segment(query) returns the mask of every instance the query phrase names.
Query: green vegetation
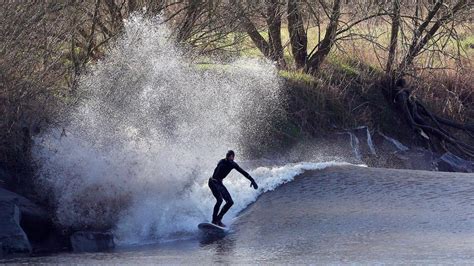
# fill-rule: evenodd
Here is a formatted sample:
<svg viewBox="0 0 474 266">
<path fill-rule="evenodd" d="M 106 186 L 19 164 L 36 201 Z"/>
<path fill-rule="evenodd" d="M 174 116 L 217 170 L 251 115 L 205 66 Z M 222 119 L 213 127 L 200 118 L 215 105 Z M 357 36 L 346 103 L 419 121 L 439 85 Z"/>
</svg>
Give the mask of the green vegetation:
<svg viewBox="0 0 474 266">
<path fill-rule="evenodd" d="M 471 34 L 466 36 L 460 40 L 460 43 L 463 49 L 470 51 L 474 51 L 474 34 Z"/>
<path fill-rule="evenodd" d="M 292 82 L 298 83 L 305 84 L 309 86 L 313 85 L 316 81 L 315 77 L 303 72 L 299 71 L 283 70 L 278 71 L 279 75 L 279 76 L 283 78 Z"/>
</svg>

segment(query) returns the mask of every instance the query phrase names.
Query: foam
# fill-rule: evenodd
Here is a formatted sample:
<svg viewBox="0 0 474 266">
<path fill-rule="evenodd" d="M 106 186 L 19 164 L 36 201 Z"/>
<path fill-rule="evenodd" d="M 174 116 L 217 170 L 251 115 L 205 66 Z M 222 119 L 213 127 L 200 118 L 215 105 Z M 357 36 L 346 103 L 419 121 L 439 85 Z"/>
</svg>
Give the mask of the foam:
<svg viewBox="0 0 474 266">
<path fill-rule="evenodd" d="M 207 178 L 196 183 L 184 194 L 165 205 L 159 204 L 160 200 L 158 195 L 154 196 L 149 195 L 139 201 L 130 209 L 130 213 L 118 222 L 116 234 L 122 244 L 136 244 L 145 243 L 150 240 L 150 236 L 154 236 L 156 240 L 168 239 L 173 233 L 192 232 L 196 231 L 198 223 L 210 220 L 215 200 L 210 191 L 207 184 Z M 258 191 L 251 188 L 249 180 L 234 171 L 223 181 L 232 196 L 234 201 L 234 205 L 225 217 L 224 222 L 231 224 L 236 215 L 257 199 L 260 194 L 273 190 L 282 184 L 292 181 L 294 177 L 308 170 L 315 170 L 337 165 L 349 165 L 349 163 L 333 161 L 329 162 L 307 162 L 288 164 L 283 166 L 261 167 L 249 171 L 259 185 Z"/>
<path fill-rule="evenodd" d="M 56 208 L 56 219 L 60 225 L 74 229 L 113 230 L 119 244 L 142 243 L 167 239 L 178 233 L 195 232 L 197 224 L 210 218 L 214 200 L 207 186 L 207 180 L 217 163 L 229 148 L 237 151 L 237 160 L 246 156 L 243 145 L 259 145 L 259 136 L 267 136 L 271 119 L 283 106 L 280 84 L 275 67 L 270 62 L 242 58 L 228 64 L 225 69 L 210 71 L 199 70 L 175 47 L 169 31 L 157 17 L 151 20 L 136 15 L 126 22 L 124 34 L 110 48 L 105 58 L 90 68 L 87 74 L 80 78 L 78 93 L 83 95 L 81 104 L 67 115 L 67 123 L 60 128 L 53 128 L 35 139 L 33 154 L 39 165 L 39 187 L 43 195 L 49 195 Z M 225 219 L 230 220 L 263 193 L 291 180 L 304 170 L 324 168 L 337 162 L 323 163 L 303 163 L 274 167 L 259 167 L 250 171 L 262 188 L 257 191 L 253 190 L 245 178 L 233 174 L 225 181 L 235 198 L 235 205 Z M 64 128 L 66 136 L 61 135 Z"/>
<path fill-rule="evenodd" d="M 77 229 L 92 229 L 96 230 L 113 228 L 122 239 L 159 238 L 172 232 L 191 229 L 190 222 L 202 219 L 207 211 L 207 205 L 200 204 L 210 200 L 207 193 L 200 189 L 205 179 L 210 176 L 217 161 L 230 149 L 234 149 L 239 159 L 245 157 L 244 146 L 255 146 L 260 144 L 259 136 L 265 136 L 271 126 L 271 118 L 282 108 L 281 89 L 276 69 L 271 62 L 253 59 L 240 58 L 212 71 L 199 69 L 175 46 L 169 30 L 158 18 L 148 19 L 137 15 L 126 21 L 123 35 L 109 48 L 104 59 L 90 67 L 80 79 L 78 91 L 81 101 L 77 107 L 65 115 L 66 123 L 57 128 L 52 128 L 36 138 L 33 153 L 39 167 L 39 187 L 41 195 L 49 195 L 56 208 L 56 219 L 61 226 Z"/>
</svg>

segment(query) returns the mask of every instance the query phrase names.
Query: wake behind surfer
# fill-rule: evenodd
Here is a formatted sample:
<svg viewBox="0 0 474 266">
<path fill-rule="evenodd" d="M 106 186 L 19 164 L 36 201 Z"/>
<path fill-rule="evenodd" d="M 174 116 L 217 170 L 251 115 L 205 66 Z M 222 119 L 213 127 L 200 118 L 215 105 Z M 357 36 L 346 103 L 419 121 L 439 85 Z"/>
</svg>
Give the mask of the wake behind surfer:
<svg viewBox="0 0 474 266">
<path fill-rule="evenodd" d="M 229 174 L 232 169 L 235 169 L 248 179 L 249 179 L 254 189 L 258 189 L 258 186 L 254 179 L 235 162 L 234 161 L 235 153 L 231 150 L 227 151 L 226 158 L 219 161 L 217 166 L 214 171 L 213 175 L 209 179 L 208 184 L 213 194 L 216 199 L 216 203 L 213 210 L 212 223 L 219 226 L 226 227 L 222 222 L 222 218 L 234 203 L 232 199 L 230 194 L 222 182 L 225 177 Z M 223 200 L 226 202 L 222 209 L 220 210 L 221 205 Z"/>
</svg>

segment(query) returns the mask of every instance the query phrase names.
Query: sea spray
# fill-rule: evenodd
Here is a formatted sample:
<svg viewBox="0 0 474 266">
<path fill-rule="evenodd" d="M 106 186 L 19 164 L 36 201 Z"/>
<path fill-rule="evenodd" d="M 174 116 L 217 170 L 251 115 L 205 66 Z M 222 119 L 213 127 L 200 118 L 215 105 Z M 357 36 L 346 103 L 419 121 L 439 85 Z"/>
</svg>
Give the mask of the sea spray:
<svg viewBox="0 0 474 266">
<path fill-rule="evenodd" d="M 53 128 L 35 139 L 34 155 L 38 162 L 40 175 L 39 180 L 44 194 L 50 194 L 55 205 L 57 222 L 66 227 L 79 228 L 124 228 L 119 226 L 128 223 L 139 237 L 159 238 L 171 232 L 190 229 L 192 222 L 207 218 L 212 194 L 201 192 L 207 178 L 211 175 L 216 163 L 228 149 L 236 150 L 238 158 L 243 158 L 244 145 L 259 146 L 259 136 L 266 136 L 273 116 L 282 108 L 281 90 L 276 70 L 270 62 L 253 59 L 238 59 L 221 68 L 204 70 L 188 61 L 174 44 L 169 31 L 159 18 L 147 19 L 140 16 L 135 16 L 126 21 L 124 32 L 108 50 L 105 58 L 90 67 L 87 74 L 81 77 L 78 90 L 81 100 L 79 106 L 67 115 L 67 123 L 60 128 Z"/>
<path fill-rule="evenodd" d="M 173 233 L 193 232 L 197 230 L 197 224 L 205 221 L 209 221 L 212 215 L 212 209 L 215 203 L 215 199 L 208 188 L 207 179 L 200 183 L 195 183 L 192 188 L 187 191 L 184 196 L 164 205 L 157 201 L 155 196 L 147 196 L 136 202 L 137 206 L 132 206 L 124 217 L 118 223 L 115 231 L 119 244 L 142 244 L 150 241 L 174 239 Z M 291 181 L 298 175 L 305 171 L 323 169 L 332 166 L 343 166 L 352 164 L 336 161 L 328 162 L 304 162 L 268 167 L 264 166 L 248 171 L 255 179 L 259 185 L 259 189 L 255 190 L 250 187 L 250 182 L 235 170 L 223 181 L 234 200 L 234 204 L 224 218 L 224 222 L 230 224 L 235 217 L 250 204 L 256 200 L 260 194 L 273 190 L 280 185 Z M 156 214 L 161 214 L 158 220 Z"/>
<path fill-rule="evenodd" d="M 44 194 L 50 194 L 56 208 L 56 218 L 60 225 L 77 229 L 112 229 L 119 243 L 139 243 L 163 239 L 177 232 L 191 232 L 196 230 L 196 224 L 209 219 L 214 201 L 206 183 L 217 162 L 229 148 L 237 150 L 237 161 L 245 156 L 242 152 L 245 145 L 258 146 L 271 128 L 272 117 L 284 106 L 275 67 L 270 63 L 253 59 L 238 59 L 224 68 L 205 71 L 190 63 L 174 45 L 168 29 L 157 19 L 145 19 L 137 15 L 126 22 L 124 33 L 109 49 L 105 58 L 89 68 L 88 74 L 81 76 L 78 92 L 82 97 L 79 106 L 67 115 L 67 124 L 60 128 L 53 128 L 35 139 L 34 155 L 39 165 L 39 182 Z M 259 168 L 250 171 L 261 185 L 259 192 L 251 189 L 247 180 L 233 173 L 226 181 L 237 203 L 225 219 L 230 219 L 263 192 L 289 180 L 308 167 L 292 165 L 281 168 Z"/>
</svg>

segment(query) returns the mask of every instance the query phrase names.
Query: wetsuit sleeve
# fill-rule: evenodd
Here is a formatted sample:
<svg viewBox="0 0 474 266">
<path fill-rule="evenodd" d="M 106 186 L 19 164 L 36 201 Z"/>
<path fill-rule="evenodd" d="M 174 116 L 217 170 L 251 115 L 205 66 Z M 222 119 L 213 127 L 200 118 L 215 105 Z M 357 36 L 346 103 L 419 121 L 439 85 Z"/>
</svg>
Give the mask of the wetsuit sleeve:
<svg viewBox="0 0 474 266">
<path fill-rule="evenodd" d="M 252 182 L 254 182 L 254 179 L 244 170 L 236 163 L 235 164 L 235 161 L 233 165 L 235 170 L 236 170 Z"/>
</svg>

